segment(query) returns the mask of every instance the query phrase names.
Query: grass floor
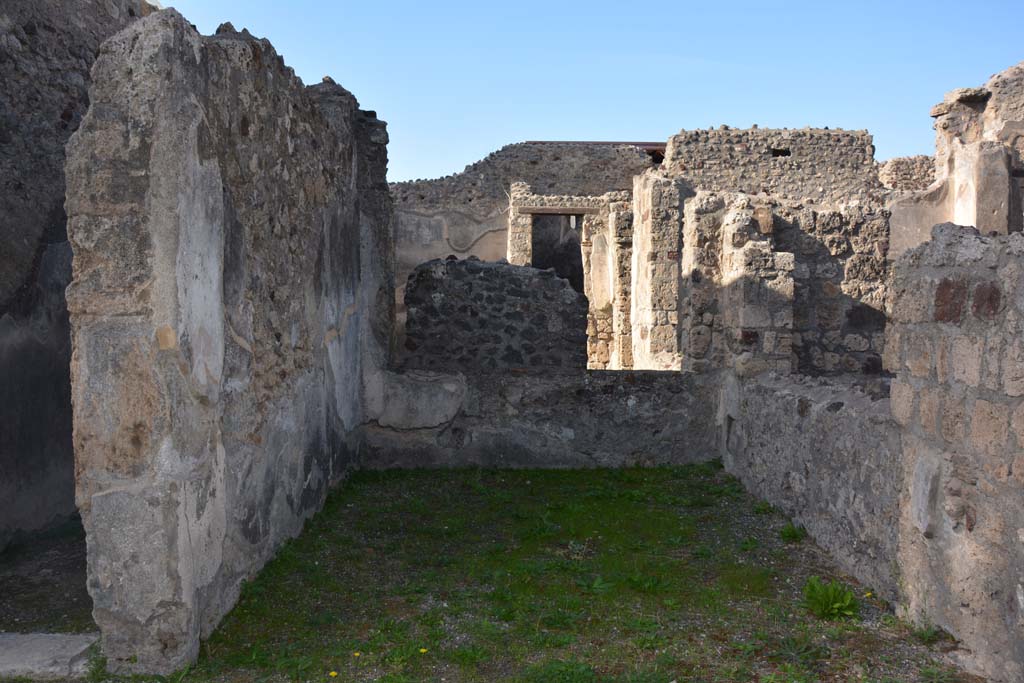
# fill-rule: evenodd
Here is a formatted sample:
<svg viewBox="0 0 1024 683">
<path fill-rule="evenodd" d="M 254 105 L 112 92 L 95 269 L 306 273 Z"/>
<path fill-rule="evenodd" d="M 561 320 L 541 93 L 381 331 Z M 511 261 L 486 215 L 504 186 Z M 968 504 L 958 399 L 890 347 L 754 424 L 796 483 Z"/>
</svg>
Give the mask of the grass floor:
<svg viewBox="0 0 1024 683">
<path fill-rule="evenodd" d="M 330 497 L 324 510 L 244 590 L 239 603 L 204 647 L 198 664 L 172 681 L 310 681 L 594 683 L 894 681 L 932 683 L 969 680 L 940 661 L 951 644 L 936 631 L 914 631 L 890 616 L 868 587 L 851 585 L 859 601 L 858 617 L 834 621 L 817 619 L 802 606 L 802 588 L 809 576 L 837 577 L 833 564 L 780 514 L 752 498 L 715 464 L 674 468 L 577 471 L 453 471 L 360 473 Z"/>
</svg>

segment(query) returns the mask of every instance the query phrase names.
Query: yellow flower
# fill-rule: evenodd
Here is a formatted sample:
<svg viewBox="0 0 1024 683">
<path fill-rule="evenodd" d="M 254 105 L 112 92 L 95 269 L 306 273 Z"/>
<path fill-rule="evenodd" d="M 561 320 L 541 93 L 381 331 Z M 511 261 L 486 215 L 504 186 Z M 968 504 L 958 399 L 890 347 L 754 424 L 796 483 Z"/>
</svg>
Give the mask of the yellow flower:
<svg viewBox="0 0 1024 683">
<path fill-rule="evenodd" d="M 358 651 L 352 653 L 354 657 L 358 657 L 362 654 Z"/>
<path fill-rule="evenodd" d="M 327 674 L 331 677 L 336 677 L 338 676 L 338 672 L 336 671 L 332 671 Z"/>
<path fill-rule="evenodd" d="M 870 598 L 872 595 L 872 591 L 871 593 L 870 591 L 865 594 L 865 598 Z"/>
<path fill-rule="evenodd" d="M 420 648 L 419 651 L 422 654 L 424 654 L 428 652 L 427 648 Z"/>
</svg>

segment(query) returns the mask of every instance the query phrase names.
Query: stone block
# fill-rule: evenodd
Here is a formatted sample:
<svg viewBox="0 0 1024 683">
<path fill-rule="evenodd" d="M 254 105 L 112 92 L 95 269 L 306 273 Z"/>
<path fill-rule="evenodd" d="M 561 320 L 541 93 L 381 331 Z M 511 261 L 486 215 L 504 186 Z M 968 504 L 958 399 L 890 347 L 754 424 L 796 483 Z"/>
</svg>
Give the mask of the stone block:
<svg viewBox="0 0 1024 683">
<path fill-rule="evenodd" d="M 967 297 L 967 282 L 962 278 L 944 278 L 939 281 L 935 291 L 933 319 L 937 322 L 943 322 L 959 324 L 962 320 Z"/>
<path fill-rule="evenodd" d="M 956 444 L 963 440 L 966 431 L 967 413 L 963 395 L 948 391 L 944 391 L 942 401 L 942 416 L 940 429 L 943 439 L 952 444 Z"/>
<path fill-rule="evenodd" d="M 930 377 L 934 357 L 933 340 L 924 334 L 918 333 L 906 337 L 903 355 L 906 368 L 916 377 L 925 378 Z"/>
<path fill-rule="evenodd" d="M 989 455 L 998 455 L 1004 451 L 1007 443 L 1009 411 L 1007 405 L 977 399 L 974 404 L 971 421 L 970 443 L 972 447 Z"/>
<path fill-rule="evenodd" d="M 933 387 L 931 388 L 922 388 L 919 394 L 919 422 L 921 427 L 925 434 L 939 436 L 940 407 L 941 391 Z"/>
<path fill-rule="evenodd" d="M 1003 308 L 1002 292 L 998 283 L 989 281 L 977 284 L 974 289 L 972 299 L 972 311 L 975 317 L 984 320 L 991 320 L 995 318 Z"/>
<path fill-rule="evenodd" d="M 890 386 L 890 404 L 893 417 L 899 424 L 906 426 L 912 422 L 914 414 L 915 390 L 910 384 L 899 380 L 893 380 Z"/>
<path fill-rule="evenodd" d="M 959 336 L 953 338 L 950 343 L 950 350 L 949 365 L 955 380 L 966 384 L 972 387 L 977 387 L 980 382 L 984 340 L 968 337 Z"/>
<path fill-rule="evenodd" d="M 1008 396 L 1016 397 L 1024 395 L 1024 343 L 1019 337 L 1006 340 L 1001 361 L 1003 384 L 1003 389 Z"/>
</svg>

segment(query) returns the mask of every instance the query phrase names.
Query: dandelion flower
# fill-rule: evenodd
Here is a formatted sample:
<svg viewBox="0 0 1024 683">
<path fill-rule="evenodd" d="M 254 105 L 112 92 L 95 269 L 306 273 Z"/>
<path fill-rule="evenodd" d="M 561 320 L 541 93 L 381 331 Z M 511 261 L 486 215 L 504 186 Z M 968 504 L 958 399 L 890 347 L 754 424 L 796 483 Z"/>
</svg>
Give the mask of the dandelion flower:
<svg viewBox="0 0 1024 683">
<path fill-rule="evenodd" d="M 424 654 L 428 652 L 427 648 L 420 648 L 419 651 L 422 654 Z"/>
<path fill-rule="evenodd" d="M 336 671 L 330 671 L 328 675 L 333 678 L 338 676 L 338 672 Z"/>
<path fill-rule="evenodd" d="M 353 652 L 353 656 L 356 657 L 358 657 L 362 654 L 358 651 L 354 651 L 356 652 Z"/>
<path fill-rule="evenodd" d="M 872 597 L 872 592 L 868 591 L 870 592 L 865 593 L 865 598 L 869 598 Z"/>
</svg>

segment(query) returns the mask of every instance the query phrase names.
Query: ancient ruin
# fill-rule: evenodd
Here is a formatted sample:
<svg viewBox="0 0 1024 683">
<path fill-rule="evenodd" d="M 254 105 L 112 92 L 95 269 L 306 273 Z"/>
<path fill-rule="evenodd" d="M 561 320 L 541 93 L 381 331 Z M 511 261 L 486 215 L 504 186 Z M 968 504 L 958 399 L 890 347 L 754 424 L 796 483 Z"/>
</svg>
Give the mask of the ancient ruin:
<svg viewBox="0 0 1024 683">
<path fill-rule="evenodd" d="M 1024 62 L 977 87 L 953 91 L 935 109 L 936 155 L 876 162 L 869 132 L 811 128 L 682 131 L 662 143 L 530 142 L 510 145 L 452 177 L 387 185 L 387 126 L 332 79 L 306 87 L 267 41 L 226 24 L 204 37 L 179 13 L 128 0 L 84 3 L 75 23 L 46 2 L 16 0 L 0 9 L 0 167 L 4 168 L 0 252 L 0 547 L 80 514 L 88 542 L 88 589 L 108 668 L 119 673 L 171 673 L 189 664 L 252 577 L 323 503 L 328 491 L 356 469 L 469 466 L 566 468 L 695 463 L 718 459 L 749 490 L 794 517 L 848 573 L 877 590 L 907 620 L 943 628 L 959 641 L 959 664 L 998 683 L 1024 681 L 1024 303 Z"/>
</svg>

